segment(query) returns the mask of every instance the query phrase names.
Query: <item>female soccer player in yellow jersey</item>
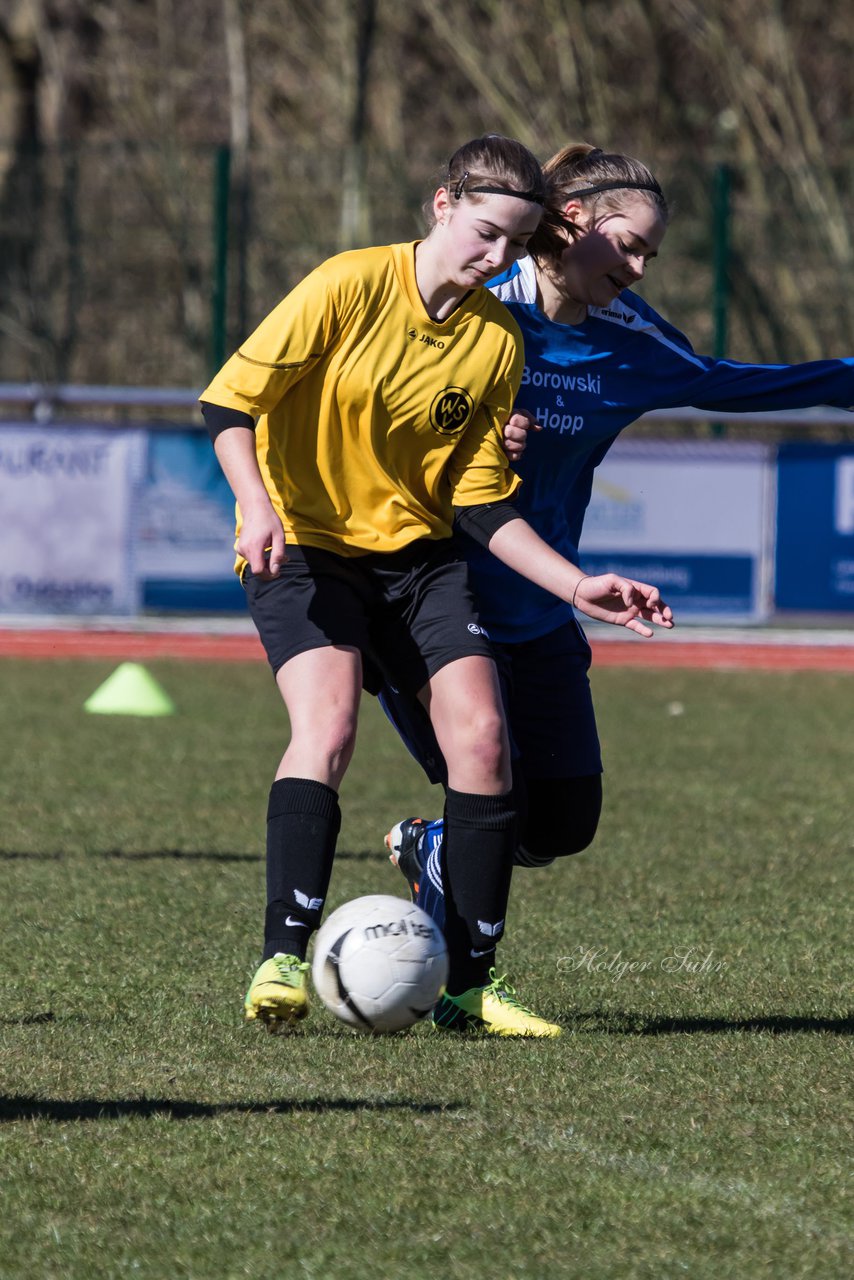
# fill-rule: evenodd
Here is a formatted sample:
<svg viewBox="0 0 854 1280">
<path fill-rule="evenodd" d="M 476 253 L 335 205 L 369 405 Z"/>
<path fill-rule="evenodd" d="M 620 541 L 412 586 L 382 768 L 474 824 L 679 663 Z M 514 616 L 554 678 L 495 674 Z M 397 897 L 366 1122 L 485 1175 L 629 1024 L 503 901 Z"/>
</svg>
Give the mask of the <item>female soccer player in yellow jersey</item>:
<svg viewBox="0 0 854 1280">
<path fill-rule="evenodd" d="M 505 562 L 588 614 L 650 634 L 649 622 L 671 626 L 671 615 L 655 588 L 613 575 L 590 577 L 549 548 L 512 509 L 518 480 L 509 468 L 500 437 L 522 377 L 523 357 L 519 329 L 506 308 L 481 286 L 521 257 L 540 220 L 547 189 L 539 164 L 520 143 L 491 134 L 460 147 L 432 201 L 432 228 L 424 241 L 342 253 L 317 267 L 281 302 L 219 372 L 201 398 L 217 456 L 238 502 L 237 565 L 253 617 L 288 711 L 291 735 L 270 791 L 267 815 L 267 904 L 262 962 L 245 997 L 245 1016 L 278 1031 L 308 1012 L 306 950 L 325 903 L 340 823 L 338 789 L 353 752 L 361 688 L 378 688 L 377 665 L 400 687 L 416 692 L 426 706 L 448 767 L 445 849 L 449 981 L 433 1016 L 434 1024 L 458 1031 L 478 1027 L 499 1035 L 554 1036 L 561 1029 L 529 1012 L 494 971 L 495 949 L 503 931 L 516 833 L 508 742 L 494 662 L 450 536 L 455 515 Z"/>
</svg>

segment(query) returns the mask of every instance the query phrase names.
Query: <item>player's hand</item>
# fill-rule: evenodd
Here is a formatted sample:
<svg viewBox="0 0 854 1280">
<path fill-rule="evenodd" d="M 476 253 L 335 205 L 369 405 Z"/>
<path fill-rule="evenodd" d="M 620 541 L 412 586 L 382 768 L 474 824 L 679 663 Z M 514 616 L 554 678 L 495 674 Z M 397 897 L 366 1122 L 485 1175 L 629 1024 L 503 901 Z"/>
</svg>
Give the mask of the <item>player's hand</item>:
<svg viewBox="0 0 854 1280">
<path fill-rule="evenodd" d="M 540 431 L 541 427 L 532 414 L 525 410 L 515 409 L 503 428 L 503 442 L 505 451 L 511 462 L 518 461 L 522 456 L 526 447 L 529 430 Z"/>
<path fill-rule="evenodd" d="M 670 630 L 674 625 L 672 610 L 662 600 L 656 587 L 614 574 L 583 577 L 576 586 L 573 601 L 575 607 L 592 618 L 623 626 L 645 637 L 653 636 L 652 624 Z"/>
<path fill-rule="evenodd" d="M 269 502 L 241 512 L 242 518 L 241 530 L 237 542 L 237 552 L 246 559 L 253 574 L 264 580 L 269 580 L 278 576 L 281 566 L 287 561 L 284 532 L 281 520 Z"/>
</svg>

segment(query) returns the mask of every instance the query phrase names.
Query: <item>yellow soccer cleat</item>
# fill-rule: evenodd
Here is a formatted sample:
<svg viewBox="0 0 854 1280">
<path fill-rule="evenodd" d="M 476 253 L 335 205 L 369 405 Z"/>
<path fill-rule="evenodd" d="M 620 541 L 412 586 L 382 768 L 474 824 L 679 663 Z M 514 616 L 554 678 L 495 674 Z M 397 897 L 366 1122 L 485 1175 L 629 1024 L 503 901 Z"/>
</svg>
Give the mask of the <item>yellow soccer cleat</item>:
<svg viewBox="0 0 854 1280">
<path fill-rule="evenodd" d="M 457 996 L 442 995 L 432 1014 L 433 1025 L 441 1029 L 462 1032 L 480 1031 L 496 1036 L 552 1038 L 562 1035 L 561 1027 L 538 1017 L 518 1001 L 514 988 L 507 983 L 505 976 L 498 977 L 494 968 L 489 973 L 491 982 L 483 988 L 473 988 Z"/>
<path fill-rule="evenodd" d="M 244 1001 L 244 1011 L 246 1022 L 260 1021 L 272 1032 L 285 1031 L 307 1016 L 309 1009 L 307 982 L 309 964 L 293 954 L 278 954 L 262 963 L 255 974 Z"/>
</svg>

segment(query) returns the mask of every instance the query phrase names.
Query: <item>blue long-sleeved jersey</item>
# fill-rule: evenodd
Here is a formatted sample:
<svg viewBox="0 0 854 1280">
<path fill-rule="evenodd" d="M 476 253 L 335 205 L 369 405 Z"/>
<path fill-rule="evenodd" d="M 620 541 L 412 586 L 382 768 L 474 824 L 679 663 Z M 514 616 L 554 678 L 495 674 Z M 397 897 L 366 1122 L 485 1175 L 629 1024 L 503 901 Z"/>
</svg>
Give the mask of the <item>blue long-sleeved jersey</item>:
<svg viewBox="0 0 854 1280">
<path fill-rule="evenodd" d="M 525 365 L 517 406 L 532 412 L 544 429 L 529 436 L 527 450 L 514 468 L 524 481 L 514 506 L 548 544 L 576 564 L 584 515 L 590 500 L 594 473 L 621 430 L 651 409 L 690 406 L 719 411 L 763 411 L 827 405 L 854 408 L 854 359 L 832 359 L 792 365 L 748 364 L 696 355 L 688 340 L 633 292 L 625 291 L 608 308 L 592 308 L 578 327 L 552 322 L 537 309 L 534 263 L 526 257 L 489 286 L 508 307 L 522 330 L 525 346 Z M 545 634 L 573 615 L 570 607 L 515 573 L 486 551 L 465 538 L 465 550 L 484 625 L 494 640 L 514 643 Z"/>
</svg>

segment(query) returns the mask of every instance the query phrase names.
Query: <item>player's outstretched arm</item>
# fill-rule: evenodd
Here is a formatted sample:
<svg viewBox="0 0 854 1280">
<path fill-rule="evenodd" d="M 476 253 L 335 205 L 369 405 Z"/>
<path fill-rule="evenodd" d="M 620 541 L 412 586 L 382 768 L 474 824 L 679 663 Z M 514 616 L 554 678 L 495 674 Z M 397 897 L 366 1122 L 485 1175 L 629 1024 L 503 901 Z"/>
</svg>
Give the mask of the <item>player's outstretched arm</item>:
<svg viewBox="0 0 854 1280">
<path fill-rule="evenodd" d="M 517 517 L 509 520 L 494 532 L 488 542 L 490 552 L 517 572 L 595 619 L 623 626 L 647 637 L 654 634 L 650 623 L 668 629 L 674 626 L 672 611 L 661 599 L 657 588 L 616 574 L 588 575 L 551 548 L 523 518 Z"/>
</svg>

